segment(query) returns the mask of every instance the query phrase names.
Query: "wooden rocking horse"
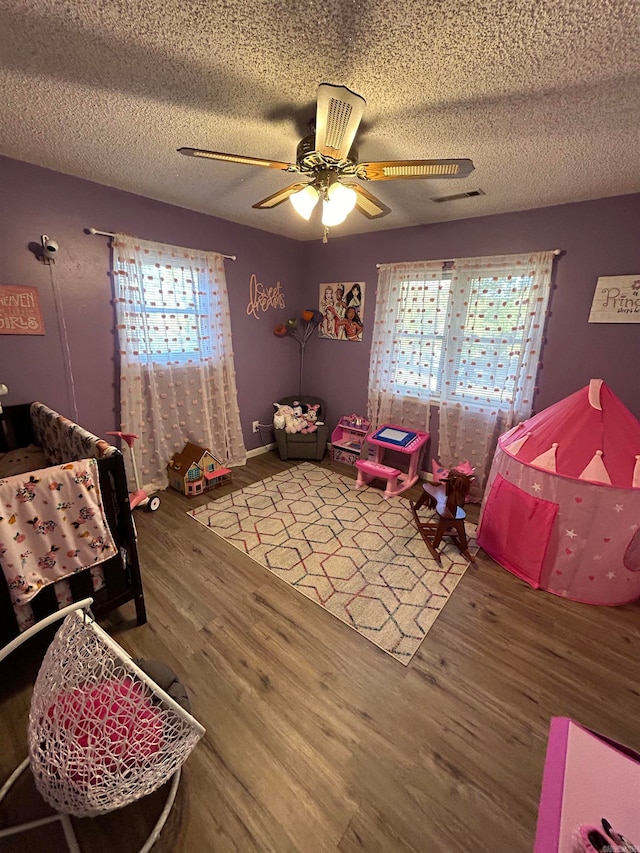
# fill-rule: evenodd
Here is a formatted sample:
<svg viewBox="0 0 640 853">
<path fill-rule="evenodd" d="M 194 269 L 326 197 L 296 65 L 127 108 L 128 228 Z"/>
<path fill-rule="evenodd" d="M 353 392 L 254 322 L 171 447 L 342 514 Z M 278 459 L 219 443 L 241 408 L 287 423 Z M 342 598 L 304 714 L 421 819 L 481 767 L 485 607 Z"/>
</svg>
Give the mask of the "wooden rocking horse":
<svg viewBox="0 0 640 853">
<path fill-rule="evenodd" d="M 450 537 L 464 558 L 475 564 L 475 557 L 470 553 L 464 525 L 466 514 L 463 508 L 474 478 L 470 475 L 454 468 L 448 474 L 445 480 L 435 484 L 427 483 L 423 484 L 423 493 L 415 504 L 411 501 L 410 505 L 416 525 L 428 549 L 439 564 L 441 563 L 441 556 L 438 550 L 444 536 Z M 422 522 L 417 511 L 426 503 L 430 509 L 435 509 L 436 515 Z"/>
</svg>

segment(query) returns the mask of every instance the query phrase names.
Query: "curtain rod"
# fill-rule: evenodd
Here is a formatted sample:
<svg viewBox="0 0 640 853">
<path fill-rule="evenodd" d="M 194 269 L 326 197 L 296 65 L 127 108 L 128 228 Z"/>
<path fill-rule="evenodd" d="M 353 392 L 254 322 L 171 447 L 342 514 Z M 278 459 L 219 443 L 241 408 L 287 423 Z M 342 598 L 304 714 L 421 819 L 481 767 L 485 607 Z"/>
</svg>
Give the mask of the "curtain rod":
<svg viewBox="0 0 640 853">
<path fill-rule="evenodd" d="M 86 230 L 90 235 L 101 236 L 105 236 L 113 238 L 117 235 L 113 232 L 108 232 L 91 227 Z M 223 254 L 222 257 L 233 261 L 237 260 L 237 255 L 231 255 Z"/>
<path fill-rule="evenodd" d="M 551 250 L 553 254 L 557 256 L 561 254 L 563 250 L 555 248 L 557 249 Z M 452 259 L 446 260 L 446 259 L 441 261 L 443 264 L 450 263 L 454 263 L 456 259 Z M 386 264 L 377 263 L 375 267 L 379 270 L 381 266 L 388 265 Z M 399 262 L 388 262 L 391 263 L 414 263 L 410 261 L 406 262 Z M 439 258 L 434 262 L 440 262 Z M 420 263 L 419 261 L 415 263 Z"/>
</svg>

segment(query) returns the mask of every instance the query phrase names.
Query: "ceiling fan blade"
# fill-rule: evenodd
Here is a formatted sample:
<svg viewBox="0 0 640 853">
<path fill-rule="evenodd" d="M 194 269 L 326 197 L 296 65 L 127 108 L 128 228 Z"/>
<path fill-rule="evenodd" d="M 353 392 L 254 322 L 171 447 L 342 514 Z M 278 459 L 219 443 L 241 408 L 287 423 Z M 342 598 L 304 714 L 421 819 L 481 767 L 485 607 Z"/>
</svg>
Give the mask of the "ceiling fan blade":
<svg viewBox="0 0 640 853">
<path fill-rule="evenodd" d="M 344 185 L 349 187 L 355 191 L 357 195 L 355 207 L 361 213 L 370 219 L 379 218 L 386 215 L 392 211 L 382 202 L 365 188 L 358 184 L 345 181 L 341 181 Z"/>
<path fill-rule="evenodd" d="M 357 177 L 364 180 L 380 181 L 384 180 L 429 178 L 436 179 L 463 178 L 468 176 L 475 168 L 473 162 L 469 159 L 435 159 L 431 160 L 405 160 L 372 162 L 359 164 L 356 171 Z"/>
<path fill-rule="evenodd" d="M 204 150 L 188 147 L 182 147 L 176 150 L 186 156 L 223 161 L 255 166 L 262 166 L 285 171 L 299 171 L 298 167 L 294 164 L 277 161 L 219 152 Z"/>
<path fill-rule="evenodd" d="M 287 200 L 292 195 L 308 186 L 308 182 L 300 182 L 288 186 L 252 205 L 253 208 L 258 209 L 270 209 L 275 207 Z"/>
<path fill-rule="evenodd" d="M 346 158 L 350 150 L 363 115 L 366 103 L 365 99 L 350 90 L 346 87 L 323 83 L 318 88 L 315 139 L 315 150 L 321 154 L 339 161 Z"/>
</svg>

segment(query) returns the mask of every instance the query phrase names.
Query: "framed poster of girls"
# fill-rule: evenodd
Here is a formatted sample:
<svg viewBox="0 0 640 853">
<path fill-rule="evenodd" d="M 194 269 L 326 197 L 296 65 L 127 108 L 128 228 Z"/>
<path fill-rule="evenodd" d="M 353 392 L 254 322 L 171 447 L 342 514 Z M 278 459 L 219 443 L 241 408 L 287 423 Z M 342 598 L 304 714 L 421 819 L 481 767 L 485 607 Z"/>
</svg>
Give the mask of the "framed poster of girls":
<svg viewBox="0 0 640 853">
<path fill-rule="evenodd" d="M 322 315 L 322 320 L 319 325 L 319 337 L 336 340 L 355 341 L 362 342 L 365 290 L 365 282 L 340 282 L 338 283 L 320 283 L 319 288 L 319 310 Z"/>
</svg>

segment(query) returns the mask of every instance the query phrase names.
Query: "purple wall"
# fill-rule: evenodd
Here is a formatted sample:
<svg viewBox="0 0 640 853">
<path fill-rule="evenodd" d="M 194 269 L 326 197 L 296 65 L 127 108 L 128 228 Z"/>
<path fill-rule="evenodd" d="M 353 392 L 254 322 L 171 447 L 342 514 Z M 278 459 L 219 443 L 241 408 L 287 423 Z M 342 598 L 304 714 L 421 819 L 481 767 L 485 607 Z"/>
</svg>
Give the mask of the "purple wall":
<svg viewBox="0 0 640 853">
<path fill-rule="evenodd" d="M 306 307 L 317 307 L 319 282 L 366 281 L 365 336 L 362 344 L 310 339 L 306 348 L 304 390 L 327 400 L 331 427 L 342 413 L 365 412 L 371 328 L 373 323 L 378 262 L 476 256 L 559 248 L 564 252 L 556 262 L 555 281 L 536 405 L 538 411 L 587 384 L 591 377 L 602 377 L 636 416 L 640 416 L 640 326 L 636 324 L 587 324 L 597 276 L 640 273 L 640 254 L 637 249 L 637 224 L 640 220 L 640 194 L 509 214 L 341 238 L 332 236 L 325 246 L 319 238 L 302 243 L 0 157 L 0 283 L 37 286 L 46 323 L 46 336 L 0 335 L 0 380 L 11 388 L 5 405 L 40 399 L 68 416 L 73 416 L 65 380 L 65 357 L 58 329 L 51 275 L 60 289 L 69 339 L 80 423 L 100 435 L 117 426 L 113 320 L 108 239 L 84 234 L 85 228 L 119 229 L 143 238 L 237 255 L 239 260 L 226 262 L 239 401 L 246 447 L 260 447 L 260 437 L 251 433 L 251 421 L 272 422 L 272 402 L 297 390 L 299 355 L 296 343 L 274 337 L 272 327 Z M 257 320 L 246 312 L 251 274 L 268 287 L 280 280 L 288 307 L 264 312 Z M 61 248 L 57 263 L 49 268 L 36 260 L 28 246 L 44 233 L 57 240 Z"/>
<path fill-rule="evenodd" d="M 150 240 L 237 255 L 238 261 L 225 261 L 229 297 L 239 402 L 247 449 L 260 446 L 260 436 L 252 434 L 251 421 L 272 422 L 273 402 L 298 387 L 298 361 L 293 342 L 279 340 L 272 334 L 274 326 L 296 312 L 300 298 L 304 245 L 298 242 L 9 159 L 0 157 L 0 284 L 37 286 L 47 330 L 44 336 L 0 335 L 0 381 L 8 385 L 11 393 L 2 400 L 7 405 L 40 400 L 73 419 L 73 413 L 66 382 L 65 357 L 58 328 L 51 275 L 59 287 L 68 335 L 80 424 L 100 435 L 117 427 L 114 352 L 115 345 L 108 238 L 84 234 L 85 228 L 116 229 Z M 269 310 L 255 318 L 246 314 L 251 274 L 268 287 L 281 282 L 288 308 Z M 27 245 L 38 242 L 44 233 L 60 244 L 60 253 L 55 265 L 47 266 L 37 260 Z"/>
<path fill-rule="evenodd" d="M 305 384 L 308 391 L 330 401 L 329 421 L 333 424 L 342 413 L 366 413 L 368 367 L 377 278 L 376 263 L 455 258 L 559 249 L 564 250 L 555 263 L 554 287 L 535 405 L 537 412 L 588 384 L 590 378 L 602 378 L 636 416 L 640 418 L 640 324 L 588 324 L 588 317 L 598 276 L 640 274 L 640 252 L 638 248 L 638 224 L 640 220 L 640 194 L 567 205 L 341 238 L 331 237 L 326 245 L 318 241 L 306 243 L 304 297 L 312 305 L 317 303 L 318 283 L 361 280 L 366 282 L 364 342 L 360 343 L 338 342 L 323 339 L 315 340 L 309 345 Z"/>
</svg>

